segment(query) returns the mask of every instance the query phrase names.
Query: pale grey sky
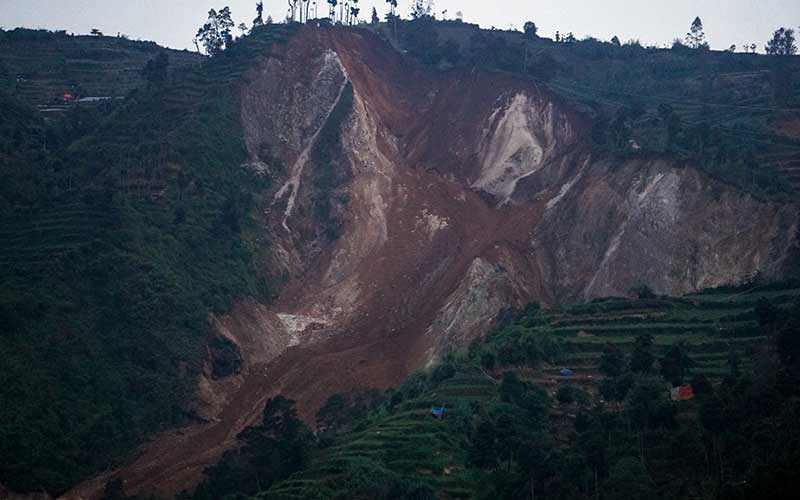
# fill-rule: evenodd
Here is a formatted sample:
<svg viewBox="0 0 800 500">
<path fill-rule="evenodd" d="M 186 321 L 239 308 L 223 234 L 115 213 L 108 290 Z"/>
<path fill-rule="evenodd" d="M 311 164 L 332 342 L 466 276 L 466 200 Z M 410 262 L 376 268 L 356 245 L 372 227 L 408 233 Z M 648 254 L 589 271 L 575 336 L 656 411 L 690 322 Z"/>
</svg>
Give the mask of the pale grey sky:
<svg viewBox="0 0 800 500">
<path fill-rule="evenodd" d="M 454 18 L 457 11 L 462 11 L 465 21 L 477 23 L 485 27 L 520 28 L 525 21 L 532 20 L 539 26 L 541 35 L 551 37 L 557 29 L 564 33 L 571 31 L 579 38 L 589 34 L 607 40 L 616 35 L 624 41 L 635 38 L 646 44 L 667 44 L 677 37 L 683 37 L 695 16 L 699 15 L 703 20 L 708 39 L 714 48 L 723 49 L 735 43 L 739 47 L 745 43 L 757 42 L 760 52 L 771 32 L 782 25 L 797 30 L 800 25 L 800 0 L 534 0 L 436 0 L 434 7 L 439 19 L 446 8 L 448 18 Z M 70 32 L 85 33 L 96 27 L 107 34 L 125 33 L 132 38 L 151 40 L 173 48 L 189 48 L 194 34 L 205 19 L 208 9 L 230 5 L 237 24 L 243 21 L 249 24 L 255 15 L 256 0 L 0 0 L 0 25 L 6 29 L 22 26 L 32 28 L 65 29 Z M 368 19 L 374 4 L 382 18 L 388 7 L 384 0 L 360 0 L 361 19 Z M 286 0 L 264 0 L 266 10 L 277 20 L 286 16 Z M 401 15 L 407 15 L 412 0 L 399 0 Z M 317 0 L 321 16 L 326 0 Z"/>
</svg>

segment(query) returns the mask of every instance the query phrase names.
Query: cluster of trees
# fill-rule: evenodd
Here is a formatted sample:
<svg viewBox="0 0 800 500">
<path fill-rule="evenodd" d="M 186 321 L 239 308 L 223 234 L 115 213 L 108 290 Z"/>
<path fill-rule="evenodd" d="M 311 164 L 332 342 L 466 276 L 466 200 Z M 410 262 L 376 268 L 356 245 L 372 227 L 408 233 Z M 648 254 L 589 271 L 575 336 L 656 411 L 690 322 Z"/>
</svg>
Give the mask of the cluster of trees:
<svg viewBox="0 0 800 500">
<path fill-rule="evenodd" d="M 629 359 L 619 347 L 612 344 L 606 344 L 599 362 L 599 368 L 605 377 L 599 388 L 600 393 L 606 401 L 624 401 L 635 384 L 636 380 L 644 377 L 653 379 L 656 361 L 656 357 L 653 353 L 653 337 L 647 334 L 636 337 L 634 348 Z M 673 386 L 678 386 L 689 381 L 694 362 L 689 355 L 689 346 L 683 343 L 675 343 L 658 361 L 659 373 L 665 382 Z M 698 387 L 698 392 L 701 392 L 710 385 L 703 375 L 698 375 L 691 379 L 692 385 Z"/>
<path fill-rule="evenodd" d="M 344 24 L 357 24 L 360 12 L 360 8 L 358 6 L 358 0 L 331 0 L 327 0 L 329 7 L 329 19 L 334 22 L 338 22 Z M 377 15 L 373 7 L 373 19 Z M 339 8 L 337 15 L 337 4 Z"/>
<path fill-rule="evenodd" d="M 234 450 L 225 453 L 220 462 L 206 471 L 207 479 L 191 494 L 187 492 L 178 495 L 177 500 L 215 500 L 221 498 L 247 498 L 267 490 L 274 484 L 306 468 L 314 454 L 331 446 L 337 438 L 346 439 L 350 433 L 360 431 L 376 413 L 390 412 L 405 400 L 415 398 L 453 376 L 456 371 L 449 357 L 429 374 L 417 372 L 408 377 L 398 388 L 385 391 L 370 389 L 357 389 L 346 394 L 333 394 L 316 413 L 317 431 L 313 432 L 298 417 L 294 401 L 278 396 L 267 401 L 260 424 L 245 430 L 237 437 L 239 444 Z M 436 496 L 430 487 L 405 479 L 373 462 L 366 460 L 362 463 L 351 464 L 333 484 L 327 486 L 329 494 L 315 492 L 319 498 L 356 499 L 372 500 L 376 498 L 433 500 Z"/>
<path fill-rule="evenodd" d="M 770 55 L 783 56 L 789 56 L 797 54 L 797 47 L 795 41 L 794 30 L 781 27 L 775 31 L 772 38 L 768 42 L 765 48 L 766 53 Z"/>
<path fill-rule="evenodd" d="M 563 43 L 570 44 L 574 43 L 578 40 L 571 31 L 565 35 L 562 35 L 557 29 L 555 36 L 555 43 Z"/>
<path fill-rule="evenodd" d="M 177 500 L 216 500 L 232 493 L 248 497 L 270 488 L 272 484 L 288 477 L 307 466 L 316 439 L 307 425 L 298 418 L 295 402 L 279 395 L 266 402 L 260 424 L 248 428 L 237 437 L 240 444 L 235 450 L 226 452 L 220 462 L 206 471 L 207 478 L 196 490 L 193 494 L 184 493 L 177 496 Z"/>
<path fill-rule="evenodd" d="M 530 402 L 513 405 L 522 413 L 513 414 L 514 409 L 505 408 L 480 418 L 470 439 L 472 464 L 488 473 L 477 498 L 618 498 L 622 499 L 675 498 L 763 498 L 765 494 L 777 498 L 792 498 L 795 485 L 790 472 L 799 464 L 797 422 L 800 408 L 795 397 L 800 374 L 800 340 L 795 333 L 800 326 L 800 302 L 787 309 L 779 309 L 762 302 L 757 309 L 762 331 L 770 334 L 771 345 L 755 355 L 755 371 L 745 375 L 732 358 L 729 375 L 716 387 L 697 375 L 692 380 L 697 400 L 687 412 L 668 399 L 663 381 L 653 375 L 656 358 L 652 351 L 652 338 L 640 336 L 628 361 L 617 348 L 607 347 L 599 364 L 606 377 L 600 389 L 607 400 L 622 402 L 621 410 L 598 407 L 578 412 L 570 433 L 543 425 L 539 414 L 529 414 Z M 676 344 L 658 362 L 662 378 L 676 384 L 689 378 L 692 363 L 684 345 Z M 527 392 L 513 374 L 505 373 L 501 382 L 500 401 L 515 402 Z"/>
<path fill-rule="evenodd" d="M 233 39 L 231 32 L 234 26 L 229 6 L 218 11 L 211 9 L 206 23 L 199 29 L 194 41 L 199 49 L 201 44 L 208 55 L 218 55 Z M 331 21 L 350 25 L 358 23 L 360 13 L 359 0 L 326 0 L 328 5 L 328 17 Z M 779 28 L 764 48 L 768 55 L 794 55 L 797 51 L 793 29 Z M 682 40 L 676 39 L 673 44 L 673 48 L 687 48 L 695 50 L 708 50 L 710 47 L 704 31 L 703 23 L 700 17 L 696 17 L 691 24 L 690 29 Z M 310 0 L 288 0 L 288 8 L 286 18 L 288 22 L 305 22 L 318 17 L 317 2 Z M 410 15 L 412 20 L 433 19 L 433 0 L 412 0 Z M 397 0 L 385 0 L 389 8 L 385 18 L 393 23 L 395 39 L 397 37 L 397 22 L 399 18 L 396 12 L 398 4 Z M 566 34 L 556 31 L 555 42 L 572 44 L 578 41 L 572 31 Z M 527 21 L 523 27 L 524 34 L 529 38 L 538 38 L 538 26 L 532 21 Z M 256 5 L 257 15 L 252 24 L 254 28 L 264 24 L 263 14 L 264 6 L 260 0 Z M 743 52 L 755 52 L 757 47 L 755 43 L 742 45 Z M 373 25 L 380 21 L 377 11 L 373 6 L 370 20 Z M 246 24 L 241 23 L 238 27 L 243 36 L 248 31 Z M 619 38 L 615 36 L 611 41 L 612 45 L 621 46 Z M 727 51 L 736 52 L 736 45 L 732 45 Z M 266 24 L 272 23 L 272 19 L 268 17 Z M 447 11 L 442 11 L 445 17 Z M 313 5 L 314 12 L 310 11 Z"/>
<path fill-rule="evenodd" d="M 169 67 L 169 57 L 166 52 L 160 52 L 156 57 L 147 62 L 145 67 L 142 72 L 142 74 L 148 84 L 157 84 L 162 83 L 167 80 Z"/>
<path fill-rule="evenodd" d="M 617 346 L 606 346 L 599 365 L 605 377 L 599 388 L 606 401 L 619 401 L 622 406 L 606 408 L 581 405 L 570 431 L 543 425 L 539 414 L 518 413 L 509 421 L 505 417 L 515 410 L 506 408 L 489 417 L 482 416 L 470 439 L 472 464 L 489 473 L 477 498 L 708 498 L 756 499 L 765 497 L 792 498 L 795 484 L 789 472 L 800 463 L 800 455 L 794 447 L 800 440 L 796 427 L 800 410 L 796 397 L 800 378 L 800 301 L 785 310 L 761 301 L 756 309 L 761 331 L 769 335 L 770 343 L 754 354 L 754 371 L 744 374 L 734 355 L 729 362 L 730 371 L 720 384 L 712 386 L 706 378 L 695 374 L 691 379 L 696 398 L 685 411 L 668 398 L 664 383 L 679 384 L 690 380 L 692 364 L 686 344 L 675 344 L 658 360 L 653 351 L 653 338 L 646 335 L 639 337 L 629 358 Z M 503 374 L 499 400 L 506 402 L 521 401 L 519 396 L 529 393 L 511 372 Z M 575 392 L 559 389 L 556 396 L 562 403 L 572 403 Z M 530 402 L 516 404 L 517 411 L 530 409 Z"/>
<path fill-rule="evenodd" d="M 194 42 L 199 50 L 199 44 L 202 44 L 206 52 L 210 56 L 215 56 L 220 54 L 233 40 L 232 30 L 235 25 L 231 17 L 231 12 L 230 8 L 226 6 L 218 12 L 214 8 L 209 11 L 207 21 L 197 32 Z"/>
<path fill-rule="evenodd" d="M 797 53 L 797 49 L 794 30 L 789 28 L 781 27 L 774 32 L 772 36 L 767 42 L 764 48 L 766 54 L 774 56 L 783 56 L 794 55 Z M 677 39 L 673 44 L 673 48 L 680 48 L 685 47 L 696 50 L 709 50 L 710 47 L 705 34 L 702 21 L 700 17 L 696 17 L 691 26 L 683 41 Z M 756 53 L 758 47 L 756 43 L 746 43 L 741 46 L 742 52 L 747 53 Z M 738 47 L 734 44 L 729 47 L 728 52 L 735 53 Z"/>
<path fill-rule="evenodd" d="M 413 0 L 410 14 L 412 19 L 421 19 L 427 17 L 433 17 L 433 0 Z"/>
</svg>

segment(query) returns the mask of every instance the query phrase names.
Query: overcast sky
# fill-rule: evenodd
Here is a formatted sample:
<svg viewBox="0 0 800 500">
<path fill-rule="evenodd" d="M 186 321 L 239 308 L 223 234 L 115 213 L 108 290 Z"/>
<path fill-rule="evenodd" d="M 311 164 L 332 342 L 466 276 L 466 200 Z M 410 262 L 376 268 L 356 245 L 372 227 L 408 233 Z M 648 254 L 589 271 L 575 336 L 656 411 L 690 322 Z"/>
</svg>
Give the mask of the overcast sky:
<svg viewBox="0 0 800 500">
<path fill-rule="evenodd" d="M 448 18 L 453 18 L 459 10 L 465 21 L 477 23 L 484 27 L 511 28 L 520 29 L 525 20 L 533 20 L 540 28 L 540 35 L 552 37 L 556 30 L 565 33 L 571 31 L 580 38 L 588 35 L 608 40 L 616 34 L 621 40 L 638 39 L 645 44 L 667 44 L 677 37 L 683 37 L 694 17 L 699 15 L 703 20 L 707 37 L 713 48 L 722 49 L 734 44 L 757 42 L 760 52 L 772 31 L 781 26 L 797 29 L 800 24 L 800 0 L 661 0 L 657 1 L 597 0 L 436 0 L 434 7 L 438 19 L 446 8 Z M 95 27 L 107 34 L 123 33 L 135 39 L 152 40 L 172 48 L 189 48 L 194 34 L 205 19 L 208 9 L 230 5 L 237 25 L 242 21 L 249 24 L 255 15 L 255 0 L 0 0 L 0 26 L 6 29 L 22 26 L 32 28 L 61 29 L 76 33 L 87 33 Z M 382 17 L 387 8 L 385 0 L 360 0 L 361 19 L 368 19 L 374 4 Z M 266 11 L 277 20 L 286 17 L 286 0 L 265 0 Z M 406 16 L 412 0 L 399 0 L 401 15 Z M 317 0 L 322 16 L 324 0 Z"/>
</svg>

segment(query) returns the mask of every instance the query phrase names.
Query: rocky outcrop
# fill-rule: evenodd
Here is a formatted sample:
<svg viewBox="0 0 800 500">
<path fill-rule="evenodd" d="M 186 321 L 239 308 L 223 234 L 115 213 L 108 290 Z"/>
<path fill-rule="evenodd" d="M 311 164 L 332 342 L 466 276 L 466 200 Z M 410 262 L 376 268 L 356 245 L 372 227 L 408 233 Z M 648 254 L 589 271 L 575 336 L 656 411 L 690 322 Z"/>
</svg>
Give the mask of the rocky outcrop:
<svg viewBox="0 0 800 500">
<path fill-rule="evenodd" d="M 796 246 L 797 208 L 760 201 L 731 187 L 715 182 L 694 169 L 677 167 L 664 161 L 629 161 L 616 164 L 610 161 L 596 162 L 580 173 L 580 178 L 559 203 L 546 209 L 543 223 L 537 229 L 534 244 L 538 249 L 540 268 L 553 270 L 548 280 L 556 292 L 554 301 L 583 300 L 601 296 L 626 295 L 633 285 L 647 285 L 658 293 L 675 295 L 732 282 L 742 281 L 758 272 L 773 278 L 780 277 L 788 270 L 791 248 Z"/>
</svg>

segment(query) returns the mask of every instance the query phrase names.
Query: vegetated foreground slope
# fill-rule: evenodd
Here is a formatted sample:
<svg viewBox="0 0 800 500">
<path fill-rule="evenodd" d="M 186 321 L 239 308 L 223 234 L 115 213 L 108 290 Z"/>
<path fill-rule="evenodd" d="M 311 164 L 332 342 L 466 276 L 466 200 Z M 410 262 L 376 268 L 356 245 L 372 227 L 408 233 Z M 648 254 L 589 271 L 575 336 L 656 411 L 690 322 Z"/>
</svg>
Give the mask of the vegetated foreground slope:
<svg viewBox="0 0 800 500">
<path fill-rule="evenodd" d="M 208 420 L 156 438 L 130 464 L 77 487 L 69 497 L 98 498 L 107 479 L 125 478 L 127 492 L 152 492 L 169 495 L 196 484 L 205 469 L 236 443 L 236 434 L 259 417 L 264 400 L 279 392 L 298 400 L 301 414 L 308 419 L 330 394 L 361 386 L 385 387 L 485 332 L 501 310 L 533 301 L 552 304 L 624 293 L 643 283 L 659 293 L 679 294 L 746 278 L 758 273 L 770 279 L 788 274 L 797 254 L 797 206 L 760 200 L 711 179 L 694 168 L 660 159 L 595 156 L 588 140 L 589 122 L 539 85 L 507 75 L 472 71 L 435 72 L 402 56 L 375 35 L 357 29 L 304 27 L 283 46 L 257 59 L 238 85 L 247 160 L 240 167 L 274 179 L 265 210 L 264 240 L 271 245 L 261 265 L 286 279 L 282 291 L 270 305 L 243 298 L 228 313 L 212 318 L 216 335 L 237 345 L 244 359 L 240 374 L 222 379 L 201 378 L 197 413 Z"/>
<path fill-rule="evenodd" d="M 791 395 L 792 368 L 777 361 L 774 348 L 786 355 L 794 349 L 783 343 L 797 326 L 798 289 L 750 285 L 737 289 L 719 289 L 677 298 L 605 299 L 543 311 L 530 308 L 479 343 L 446 359 L 430 373 L 418 372 L 365 405 L 356 393 L 342 401 L 331 399 L 316 420 L 325 428 L 306 468 L 256 496 L 264 499 L 341 498 L 394 498 L 391 494 L 416 488 L 416 498 L 592 498 L 599 494 L 615 498 L 715 498 L 723 491 L 736 491 L 743 498 L 752 498 L 764 493 L 747 482 L 761 475 L 761 487 L 780 495 L 791 491 L 792 480 L 781 476 L 782 461 L 793 454 L 770 451 L 781 439 L 791 439 L 791 411 L 796 411 L 796 401 L 779 393 L 781 386 Z M 695 400 L 669 402 L 669 382 L 694 384 Z M 226 483 L 224 474 L 217 474 L 202 491 L 227 486 L 227 492 L 255 492 L 250 485 Z M 783 315 L 795 315 L 783 328 L 784 340 L 777 340 L 773 321 Z M 430 409 L 445 406 L 444 419 L 433 419 Z M 766 421 L 775 423 L 774 435 L 761 435 Z M 634 463 L 631 471 L 619 467 L 626 461 Z"/>
</svg>

